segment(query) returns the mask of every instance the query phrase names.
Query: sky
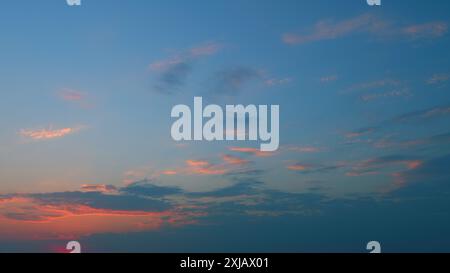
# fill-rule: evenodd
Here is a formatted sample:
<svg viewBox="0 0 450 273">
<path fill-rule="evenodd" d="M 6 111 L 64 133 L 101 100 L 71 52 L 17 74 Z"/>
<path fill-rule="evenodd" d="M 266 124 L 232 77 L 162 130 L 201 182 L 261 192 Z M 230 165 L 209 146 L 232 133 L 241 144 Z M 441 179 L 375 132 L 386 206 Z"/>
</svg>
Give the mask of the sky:
<svg viewBox="0 0 450 273">
<path fill-rule="evenodd" d="M 78 240 L 84 252 L 365 252 L 368 241 L 379 241 L 384 252 L 450 252 L 450 3 L 445 0 L 383 0 L 381 6 L 368 6 L 366 1 L 284 0 L 150 1 L 82 0 L 82 6 L 68 6 L 64 0 L 44 1 L 2 1 L 0 20 L 0 252 L 64 252 L 67 241 Z M 179 104 L 193 106 L 194 98 L 201 96 L 205 104 L 280 105 L 280 146 L 276 152 L 260 152 L 260 141 L 173 141 L 170 132 L 174 120 L 170 115 L 172 107 Z"/>
</svg>

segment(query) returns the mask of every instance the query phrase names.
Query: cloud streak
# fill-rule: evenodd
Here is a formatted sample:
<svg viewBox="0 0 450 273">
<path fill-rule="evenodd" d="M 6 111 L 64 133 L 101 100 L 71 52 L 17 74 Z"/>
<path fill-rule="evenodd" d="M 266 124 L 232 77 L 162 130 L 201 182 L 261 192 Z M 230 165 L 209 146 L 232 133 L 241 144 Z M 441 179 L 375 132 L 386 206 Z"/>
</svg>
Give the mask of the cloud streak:
<svg viewBox="0 0 450 273">
<path fill-rule="evenodd" d="M 50 140 L 55 139 L 62 138 L 75 133 L 79 131 L 82 127 L 66 127 L 68 128 L 54 129 L 40 129 L 36 130 L 26 129 L 22 129 L 19 134 L 23 137 L 33 140 Z"/>
</svg>

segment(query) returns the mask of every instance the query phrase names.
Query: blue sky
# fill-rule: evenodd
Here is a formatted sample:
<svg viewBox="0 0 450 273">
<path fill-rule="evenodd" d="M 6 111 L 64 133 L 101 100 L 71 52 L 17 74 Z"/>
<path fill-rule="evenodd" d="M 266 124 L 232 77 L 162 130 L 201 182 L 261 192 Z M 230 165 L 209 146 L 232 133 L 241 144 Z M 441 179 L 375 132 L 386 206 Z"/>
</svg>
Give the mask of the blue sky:
<svg viewBox="0 0 450 273">
<path fill-rule="evenodd" d="M 88 251 L 146 251 L 159 252 L 188 251 L 364 251 L 367 241 L 379 240 L 387 251 L 449 251 L 449 203 L 450 92 L 449 1 L 383 1 L 381 7 L 370 7 L 363 0 L 341 1 L 178 1 L 83 1 L 80 7 L 69 7 L 62 1 L 5 1 L 0 12 L 0 127 L 0 247 L 0 251 L 57 251 L 66 240 L 75 239 L 85 244 Z M 174 142 L 170 135 L 172 106 L 179 104 L 192 105 L 194 96 L 202 96 L 205 103 L 280 105 L 280 149 L 272 153 L 259 153 L 259 142 Z"/>
</svg>

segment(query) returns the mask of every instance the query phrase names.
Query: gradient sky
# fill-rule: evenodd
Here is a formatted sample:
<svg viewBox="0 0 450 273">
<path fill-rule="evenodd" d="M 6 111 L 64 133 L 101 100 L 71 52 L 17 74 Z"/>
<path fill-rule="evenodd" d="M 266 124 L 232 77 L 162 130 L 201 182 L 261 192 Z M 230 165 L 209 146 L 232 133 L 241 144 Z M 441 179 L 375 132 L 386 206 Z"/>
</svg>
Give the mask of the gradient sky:
<svg viewBox="0 0 450 273">
<path fill-rule="evenodd" d="M 0 16 L 0 252 L 63 252 L 66 241 L 79 240 L 87 252 L 178 252 L 182 251 L 281 252 L 364 252 L 367 241 L 378 240 L 386 252 L 450 251 L 450 1 L 382 0 L 382 7 L 370 7 L 362 0 L 334 1 L 267 0 L 153 1 L 83 0 L 81 7 L 70 7 L 63 1 L 2 1 Z M 172 106 L 179 104 L 193 105 L 193 96 L 202 96 L 205 104 L 280 104 L 280 149 L 272 153 L 259 152 L 259 142 L 174 142 L 170 135 Z"/>
</svg>

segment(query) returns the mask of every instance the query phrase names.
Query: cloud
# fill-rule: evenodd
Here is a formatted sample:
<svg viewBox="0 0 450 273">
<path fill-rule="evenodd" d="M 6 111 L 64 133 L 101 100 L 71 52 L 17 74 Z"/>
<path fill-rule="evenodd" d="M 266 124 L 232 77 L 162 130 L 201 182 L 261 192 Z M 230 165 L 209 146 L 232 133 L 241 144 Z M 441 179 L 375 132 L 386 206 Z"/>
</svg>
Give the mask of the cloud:
<svg viewBox="0 0 450 273">
<path fill-rule="evenodd" d="M 300 164 L 295 164 L 287 166 L 287 169 L 294 171 L 303 171 L 309 169 L 309 166 L 304 165 Z"/>
<path fill-rule="evenodd" d="M 392 119 L 393 122 L 405 122 L 416 121 L 425 120 L 433 118 L 437 118 L 446 116 L 450 114 L 450 106 L 436 106 L 438 107 L 427 108 L 427 109 L 411 112 L 404 114 L 398 116 Z"/>
<path fill-rule="evenodd" d="M 59 93 L 59 97 L 63 100 L 68 101 L 72 101 L 76 102 L 81 101 L 85 99 L 85 94 L 79 91 L 71 89 L 65 88 Z"/>
<path fill-rule="evenodd" d="M 100 208 L 96 208 L 82 203 L 66 203 L 62 201 L 57 203 L 52 202 L 48 203 L 41 199 L 37 199 L 32 197 L 17 197 L 0 203 L 0 224 L 2 227 L 1 239 L 30 240 L 68 240 L 75 239 L 94 234 L 117 233 L 123 233 L 154 230 L 170 225 L 174 226 L 188 224 L 192 224 L 196 217 L 195 213 L 174 210 L 156 211 L 122 210 Z"/>
<path fill-rule="evenodd" d="M 329 76 L 324 76 L 320 78 L 320 82 L 323 83 L 327 83 L 336 81 L 338 78 L 338 76 L 336 75 L 327 75 Z"/>
<path fill-rule="evenodd" d="M 216 54 L 223 46 L 217 43 L 208 43 L 203 45 L 182 51 L 182 52 L 166 59 L 155 61 L 149 65 L 150 70 L 156 74 L 156 83 L 154 87 L 156 91 L 167 94 L 172 94 L 178 91 L 185 83 L 188 77 L 192 72 L 194 63 L 198 60 L 204 57 Z"/>
<path fill-rule="evenodd" d="M 212 42 L 213 43 L 209 43 L 195 47 L 194 47 L 190 49 L 190 56 L 194 57 L 197 56 L 208 56 L 213 55 L 220 51 L 224 46 L 223 45 L 218 43 Z"/>
<path fill-rule="evenodd" d="M 438 21 L 434 22 L 430 22 L 421 24 L 411 25 L 406 27 L 402 29 L 402 32 L 407 36 L 412 39 L 432 39 L 441 37 L 445 35 L 448 31 L 448 26 L 446 22 Z"/>
<path fill-rule="evenodd" d="M 170 195 L 180 194 L 184 192 L 181 189 L 174 187 L 158 186 L 151 184 L 149 180 L 145 180 L 141 181 L 138 181 L 124 187 L 119 190 L 123 193 L 133 194 L 138 196 L 157 197 L 164 197 Z"/>
<path fill-rule="evenodd" d="M 169 176 L 173 175 L 177 175 L 179 173 L 175 170 L 165 170 L 161 172 L 161 174 Z"/>
<path fill-rule="evenodd" d="M 272 87 L 277 86 L 288 84 L 292 82 L 292 78 L 270 78 L 266 80 L 265 79 L 265 84 L 268 86 Z"/>
<path fill-rule="evenodd" d="M 222 70 L 218 72 L 213 80 L 214 84 L 211 91 L 216 94 L 227 95 L 236 95 L 240 93 L 246 86 L 253 82 L 257 80 L 261 80 L 262 76 L 261 71 L 249 67 L 239 66 L 231 68 Z"/>
<path fill-rule="evenodd" d="M 256 148 L 240 147 L 229 147 L 229 150 L 235 152 L 250 154 L 251 154 L 258 157 L 269 157 L 274 155 L 275 154 L 271 152 L 267 152 L 259 151 L 261 150 Z"/>
<path fill-rule="evenodd" d="M 187 159 L 186 164 L 188 168 L 184 171 L 190 174 L 207 175 L 222 175 L 226 173 L 228 171 L 223 166 L 211 164 L 211 163 L 207 161 L 197 160 L 188 160 Z"/>
<path fill-rule="evenodd" d="M 435 39 L 444 36 L 448 31 L 448 26 L 446 22 L 436 21 L 404 26 L 387 21 L 373 15 L 367 13 L 352 18 L 339 21 L 329 20 L 322 20 L 318 22 L 312 27 L 308 28 L 303 31 L 286 33 L 282 35 L 282 40 L 285 44 L 292 45 L 296 45 L 310 43 L 320 41 L 337 39 L 359 33 L 365 33 L 374 34 L 381 37 L 407 38 L 412 40 L 427 39 Z"/>
<path fill-rule="evenodd" d="M 295 164 L 291 164 L 286 167 L 289 170 L 298 172 L 302 174 L 303 174 L 324 173 L 342 168 L 344 165 L 342 164 L 325 166 L 327 165 L 307 164 L 297 163 Z"/>
<path fill-rule="evenodd" d="M 205 167 L 210 165 L 210 163 L 206 161 L 200 160 L 187 160 L 186 163 L 188 166 L 193 167 Z"/>
<path fill-rule="evenodd" d="M 19 132 L 22 137 L 28 138 L 32 140 L 48 140 L 60 138 L 73 134 L 77 132 L 82 128 L 80 127 L 72 127 L 74 128 L 67 127 L 69 128 L 54 129 L 48 128 L 50 129 L 41 129 L 37 130 L 23 129 Z"/>
<path fill-rule="evenodd" d="M 440 145 L 450 143 L 450 133 L 443 133 L 445 134 L 432 135 L 432 136 L 413 139 L 405 140 L 393 140 L 389 137 L 385 137 L 380 140 L 378 140 L 373 143 L 374 147 L 383 149 L 388 148 L 410 148 L 415 146 L 434 145 Z"/>
<path fill-rule="evenodd" d="M 349 139 L 354 138 L 356 138 L 373 133 L 376 129 L 375 127 L 365 127 L 367 128 L 362 128 L 355 131 L 345 133 L 345 137 Z"/>
<path fill-rule="evenodd" d="M 81 186 L 81 191 L 84 192 L 92 192 L 111 193 L 115 193 L 117 192 L 117 188 L 116 187 L 112 185 L 98 184 L 85 184 Z"/>
<path fill-rule="evenodd" d="M 375 89 L 379 90 L 381 88 L 387 88 L 391 89 L 396 88 L 404 84 L 402 82 L 394 79 L 388 79 L 383 79 L 374 81 L 359 83 L 351 86 L 344 91 L 345 94 L 370 90 Z"/>
<path fill-rule="evenodd" d="M 299 153 L 316 153 L 321 151 L 322 149 L 318 147 L 312 146 L 289 146 L 285 148 L 287 149 L 286 150 Z"/>
<path fill-rule="evenodd" d="M 383 92 L 370 93 L 362 95 L 361 94 L 360 98 L 362 101 L 367 102 L 379 99 L 385 98 L 404 97 L 410 97 L 413 95 L 412 94 L 408 88 L 400 88 L 402 89 L 389 90 L 391 91 Z"/>
<path fill-rule="evenodd" d="M 374 175 L 379 174 L 384 171 L 390 172 L 393 167 L 394 169 L 399 168 L 411 170 L 420 167 L 423 163 L 423 161 L 419 159 L 401 155 L 390 155 L 370 159 L 359 162 L 353 165 L 352 170 L 347 173 L 347 176 L 355 176 Z"/>
<path fill-rule="evenodd" d="M 450 155 L 445 155 L 421 162 L 421 164 L 395 174 L 395 179 L 391 189 L 388 190 L 397 190 L 394 194 L 398 196 L 409 196 L 413 195 L 437 199 L 441 194 L 447 201 L 450 188 L 449 180 L 450 182 L 450 169 L 448 168 L 450 161 Z M 413 185 L 409 188 L 405 188 L 406 185 Z"/>
<path fill-rule="evenodd" d="M 73 89 L 69 88 L 63 88 L 62 90 L 57 93 L 57 95 L 61 100 L 75 104 L 83 108 L 90 108 L 93 106 L 89 101 L 89 97 L 87 93 Z"/>
<path fill-rule="evenodd" d="M 250 163 L 250 161 L 242 158 L 230 155 L 223 155 L 222 158 L 226 163 L 233 165 L 245 165 L 249 163 Z"/>
<path fill-rule="evenodd" d="M 282 36 L 283 42 L 290 45 L 296 45 L 325 40 L 329 40 L 347 36 L 354 33 L 359 32 L 366 32 L 372 30 L 376 27 L 378 22 L 375 17 L 369 14 L 365 14 L 349 19 L 340 21 L 324 20 L 318 22 L 315 26 L 308 30 L 303 33 L 287 33 Z"/>
<path fill-rule="evenodd" d="M 450 79 L 450 74 L 448 73 L 443 73 L 441 74 L 435 74 L 430 77 L 427 81 L 428 84 L 432 85 L 436 85 L 448 82 Z"/>
</svg>

